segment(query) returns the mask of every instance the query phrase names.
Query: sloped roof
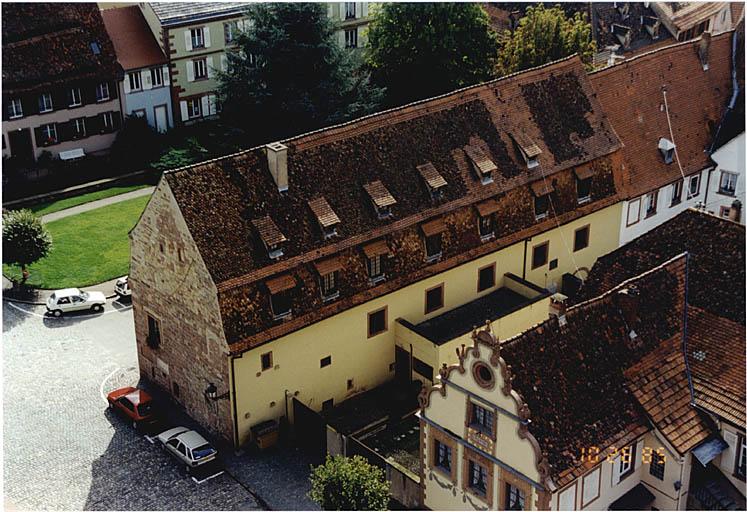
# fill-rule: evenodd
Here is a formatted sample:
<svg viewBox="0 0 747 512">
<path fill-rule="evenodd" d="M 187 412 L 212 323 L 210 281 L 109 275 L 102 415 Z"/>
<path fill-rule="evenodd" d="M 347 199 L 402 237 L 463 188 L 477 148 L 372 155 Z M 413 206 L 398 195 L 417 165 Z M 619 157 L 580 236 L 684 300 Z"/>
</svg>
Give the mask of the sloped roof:
<svg viewBox="0 0 747 512">
<path fill-rule="evenodd" d="M 150 5 L 161 23 L 164 25 L 172 25 L 216 17 L 220 17 L 233 14 L 239 14 L 243 12 L 249 4 L 248 3 L 228 2 L 151 2 Z"/>
<path fill-rule="evenodd" d="M 114 47 L 106 31 L 100 11 L 95 3 L 2 3 L 2 73 L 4 93 L 15 92 L 29 92 L 47 89 L 52 85 L 87 79 L 112 80 L 121 74 L 121 68 L 117 62 Z"/>
<path fill-rule="evenodd" d="M 679 31 L 686 30 L 697 24 L 704 22 L 727 6 L 727 2 L 656 2 L 656 7 L 667 20 Z"/>
<path fill-rule="evenodd" d="M 712 164 L 706 150 L 709 146 L 731 95 L 731 31 L 712 37 L 709 58 L 709 69 L 704 71 L 696 50 L 700 39 L 654 50 L 590 74 L 589 78 L 603 109 L 624 145 L 623 152 L 626 163 L 622 178 L 623 193 L 629 198 L 635 197 L 681 179 L 681 174 L 676 162 L 665 164 L 657 145 L 660 138 L 671 139 L 665 104 L 664 90 L 677 153 L 685 175 L 698 171 Z"/>
<path fill-rule="evenodd" d="M 126 71 L 165 63 L 167 60 L 149 27 L 138 5 L 119 8 L 107 9 L 101 12 L 107 31 L 113 43 L 118 61 Z"/>
</svg>

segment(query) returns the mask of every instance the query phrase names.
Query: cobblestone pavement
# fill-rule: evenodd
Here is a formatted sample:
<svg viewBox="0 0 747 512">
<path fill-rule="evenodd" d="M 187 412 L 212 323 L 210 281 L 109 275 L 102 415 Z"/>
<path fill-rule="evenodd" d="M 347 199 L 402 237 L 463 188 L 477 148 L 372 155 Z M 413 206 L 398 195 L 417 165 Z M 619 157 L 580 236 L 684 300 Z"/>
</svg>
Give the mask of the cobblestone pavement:
<svg viewBox="0 0 747 512">
<path fill-rule="evenodd" d="M 258 509 L 259 505 L 246 488 L 227 473 L 201 484 L 194 483 L 174 460 L 132 430 L 128 423 L 108 411 L 104 396 L 111 389 L 137 382 L 138 377 L 131 309 L 107 303 L 105 314 L 93 315 L 88 314 L 59 319 L 43 317 L 43 308 L 10 304 L 3 301 L 4 437 L 4 504 L 6 508 L 40 510 L 81 509 L 164 510 L 219 510 Z M 282 479 L 275 473 L 278 485 L 282 485 Z"/>
</svg>

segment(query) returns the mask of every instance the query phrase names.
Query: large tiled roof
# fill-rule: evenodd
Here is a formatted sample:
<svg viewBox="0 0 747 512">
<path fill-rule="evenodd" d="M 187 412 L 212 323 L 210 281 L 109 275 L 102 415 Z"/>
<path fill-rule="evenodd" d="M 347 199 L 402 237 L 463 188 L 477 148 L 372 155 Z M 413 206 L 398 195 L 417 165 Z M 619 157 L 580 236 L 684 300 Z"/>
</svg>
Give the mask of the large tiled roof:
<svg viewBox="0 0 747 512">
<path fill-rule="evenodd" d="M 86 79 L 113 80 L 121 73 L 121 68 L 117 62 L 114 47 L 106 31 L 99 9 L 95 3 L 2 3 L 2 37 L 3 43 L 2 72 L 4 93 L 41 90 L 57 84 Z"/>
<path fill-rule="evenodd" d="M 688 209 L 645 234 L 597 260 L 581 289 L 578 301 L 588 300 L 612 288 L 622 281 L 632 277 L 685 251 L 690 253 L 692 270 L 689 286 L 689 295 L 691 304 L 743 325 L 745 321 L 745 226 L 704 212 Z"/>
<path fill-rule="evenodd" d="M 707 151 L 731 95 L 731 32 L 712 37 L 707 71 L 703 70 L 697 51 L 700 39 L 658 49 L 590 74 L 590 79 L 597 97 L 623 143 L 626 168 L 622 175 L 623 194 L 631 198 L 656 189 L 682 178 L 677 163 L 666 164 L 658 147 L 660 138 L 671 139 L 667 115 L 668 111 L 678 155 L 685 175 L 698 171 L 712 164 Z"/>
<path fill-rule="evenodd" d="M 151 2 L 150 5 L 161 23 L 165 25 L 171 25 L 193 21 L 241 13 L 248 7 L 249 3 L 227 2 Z"/>
<path fill-rule="evenodd" d="M 105 10 L 101 13 L 108 33 L 114 45 L 118 61 L 125 70 L 129 70 L 162 64 L 167 61 L 160 47 L 147 24 L 139 7 L 135 6 L 125 7 Z"/>
</svg>

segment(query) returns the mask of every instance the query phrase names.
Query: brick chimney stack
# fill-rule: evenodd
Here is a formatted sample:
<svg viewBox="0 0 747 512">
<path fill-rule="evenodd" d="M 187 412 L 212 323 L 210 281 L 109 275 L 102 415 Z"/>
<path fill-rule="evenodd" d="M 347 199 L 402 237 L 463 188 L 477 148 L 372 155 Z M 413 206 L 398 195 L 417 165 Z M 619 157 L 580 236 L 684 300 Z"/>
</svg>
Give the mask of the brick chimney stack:
<svg viewBox="0 0 747 512">
<path fill-rule="evenodd" d="M 741 200 L 735 199 L 732 203 L 729 212 L 729 219 L 735 222 L 740 222 L 742 205 Z"/>
<path fill-rule="evenodd" d="M 709 61 L 709 54 L 711 42 L 711 32 L 704 32 L 701 36 L 697 47 L 698 55 L 702 65 L 704 71 L 707 71 L 709 68 L 708 59 Z"/>
</svg>

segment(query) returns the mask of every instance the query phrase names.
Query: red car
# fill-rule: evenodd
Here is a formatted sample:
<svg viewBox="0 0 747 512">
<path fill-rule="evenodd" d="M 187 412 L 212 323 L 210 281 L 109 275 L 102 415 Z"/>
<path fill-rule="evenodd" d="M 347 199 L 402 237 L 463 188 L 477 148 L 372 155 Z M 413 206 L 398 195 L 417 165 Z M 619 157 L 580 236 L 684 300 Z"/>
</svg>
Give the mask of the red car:
<svg viewBox="0 0 747 512">
<path fill-rule="evenodd" d="M 153 408 L 153 400 L 151 396 L 143 390 L 133 387 L 127 387 L 113 391 L 107 395 L 107 400 L 110 408 L 116 410 L 132 421 L 133 427 L 137 429 L 139 425 L 147 423 L 155 420 Z"/>
</svg>

